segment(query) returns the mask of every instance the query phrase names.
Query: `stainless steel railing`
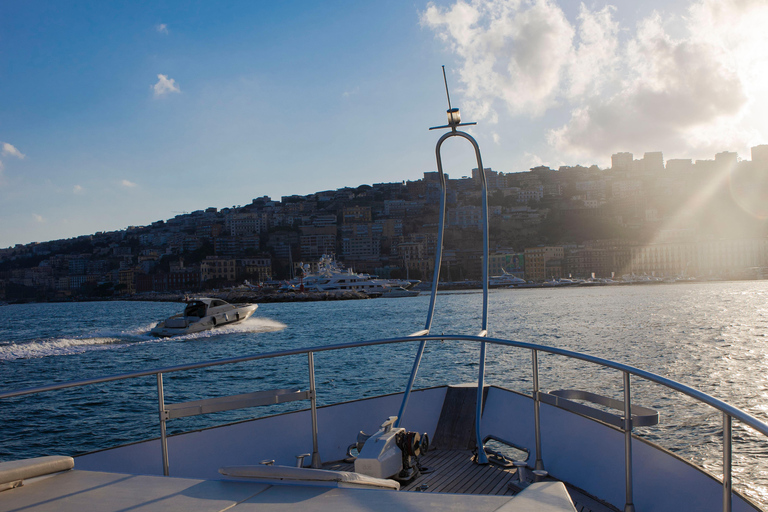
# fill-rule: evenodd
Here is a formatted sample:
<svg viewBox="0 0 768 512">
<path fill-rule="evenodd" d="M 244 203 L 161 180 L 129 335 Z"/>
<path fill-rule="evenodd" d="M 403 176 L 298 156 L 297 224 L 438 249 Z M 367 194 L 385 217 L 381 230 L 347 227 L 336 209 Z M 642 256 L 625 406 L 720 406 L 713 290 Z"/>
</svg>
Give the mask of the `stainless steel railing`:
<svg viewBox="0 0 768 512">
<path fill-rule="evenodd" d="M 543 456 L 541 452 L 539 371 L 538 366 L 538 353 L 542 352 L 580 360 L 622 372 L 624 387 L 624 416 L 626 497 L 625 512 L 633 511 L 632 446 L 632 413 L 630 379 L 634 376 L 660 385 L 688 396 L 721 412 L 723 416 L 723 511 L 731 512 L 733 487 L 732 476 L 732 423 L 734 419 L 768 437 L 768 424 L 729 404 L 691 387 L 638 368 L 601 358 L 564 349 L 523 342 L 477 336 L 459 335 L 437 335 L 415 336 L 339 344 L 273 352 L 160 368 L 9 391 L 0 392 L 0 399 L 2 399 L 155 375 L 157 379 L 157 389 L 161 418 L 165 411 L 162 375 L 172 373 L 304 354 L 308 356 L 309 378 L 309 391 L 305 397 L 311 400 L 311 414 L 313 437 L 312 467 L 319 467 L 316 392 L 314 378 L 314 353 L 391 344 L 436 341 L 446 341 L 488 343 L 500 346 L 530 350 L 532 354 L 533 392 L 535 423 L 536 469 L 544 469 Z M 163 449 L 162 455 L 165 469 L 167 467 L 167 450 Z M 165 436 L 165 424 L 161 421 L 161 437 Z"/>
</svg>

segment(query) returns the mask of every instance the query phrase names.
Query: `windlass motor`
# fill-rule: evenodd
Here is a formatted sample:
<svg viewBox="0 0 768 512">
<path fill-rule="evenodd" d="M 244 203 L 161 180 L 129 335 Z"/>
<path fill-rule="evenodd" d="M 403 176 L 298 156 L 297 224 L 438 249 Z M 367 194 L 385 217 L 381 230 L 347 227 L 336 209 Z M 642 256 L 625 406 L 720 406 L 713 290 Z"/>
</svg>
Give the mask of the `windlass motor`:
<svg viewBox="0 0 768 512">
<path fill-rule="evenodd" d="M 427 451 L 429 443 L 427 434 L 420 434 L 416 432 L 409 432 L 402 428 L 393 427 L 398 416 L 391 416 L 380 427 L 379 431 L 365 440 L 362 448 L 358 445 L 359 454 L 355 462 L 355 472 L 378 478 L 392 478 L 402 481 L 408 481 L 418 476 L 421 468 L 418 461 L 418 457 Z"/>
</svg>

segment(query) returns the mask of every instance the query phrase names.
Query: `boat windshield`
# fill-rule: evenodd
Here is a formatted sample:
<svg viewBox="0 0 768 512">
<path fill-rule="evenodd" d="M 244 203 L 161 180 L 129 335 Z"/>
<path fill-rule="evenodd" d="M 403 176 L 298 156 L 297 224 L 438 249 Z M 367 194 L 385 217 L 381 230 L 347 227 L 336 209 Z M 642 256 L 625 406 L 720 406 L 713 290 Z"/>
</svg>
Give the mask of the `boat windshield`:
<svg viewBox="0 0 768 512">
<path fill-rule="evenodd" d="M 201 301 L 195 301 L 188 303 L 184 311 L 184 317 L 196 317 L 201 318 L 205 316 L 206 312 L 206 304 Z"/>
</svg>

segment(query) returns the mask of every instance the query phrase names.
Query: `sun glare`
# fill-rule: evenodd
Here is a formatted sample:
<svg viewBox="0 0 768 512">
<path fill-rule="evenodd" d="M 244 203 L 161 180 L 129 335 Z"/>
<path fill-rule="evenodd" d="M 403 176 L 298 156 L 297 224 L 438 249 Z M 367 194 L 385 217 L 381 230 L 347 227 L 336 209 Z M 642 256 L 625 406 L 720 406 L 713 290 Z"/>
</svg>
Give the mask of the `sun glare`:
<svg viewBox="0 0 768 512">
<path fill-rule="evenodd" d="M 733 199 L 740 208 L 757 219 L 764 220 L 768 219 L 768 175 L 764 166 L 759 164 L 759 162 L 742 162 L 742 164 L 733 169 L 729 177 L 730 192 Z"/>
</svg>

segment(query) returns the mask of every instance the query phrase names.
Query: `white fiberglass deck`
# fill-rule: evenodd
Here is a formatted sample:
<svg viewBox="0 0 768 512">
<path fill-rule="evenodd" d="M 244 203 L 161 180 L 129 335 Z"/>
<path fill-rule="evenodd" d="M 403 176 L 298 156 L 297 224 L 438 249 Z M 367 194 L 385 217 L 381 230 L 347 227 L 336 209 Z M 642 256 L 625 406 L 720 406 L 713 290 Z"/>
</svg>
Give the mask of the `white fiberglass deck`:
<svg viewBox="0 0 768 512">
<path fill-rule="evenodd" d="M 248 512 L 252 511 L 273 512 L 302 510 L 309 511 L 421 511 L 425 510 L 491 512 L 557 512 L 574 510 L 569 503 L 563 501 L 555 488 L 536 489 L 531 499 L 509 497 L 406 492 L 294 485 L 273 485 L 259 482 L 191 479 L 72 470 L 31 482 L 17 488 L 0 492 L 0 511 L 49 512 L 81 512 L 91 510 L 103 512 L 133 511 L 192 512 Z"/>
</svg>

